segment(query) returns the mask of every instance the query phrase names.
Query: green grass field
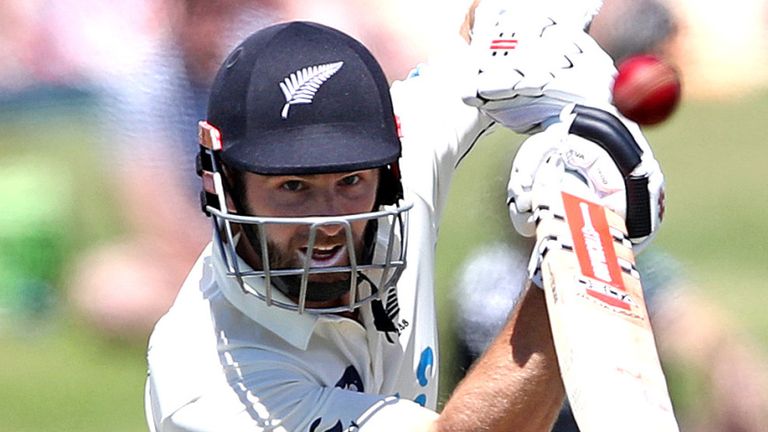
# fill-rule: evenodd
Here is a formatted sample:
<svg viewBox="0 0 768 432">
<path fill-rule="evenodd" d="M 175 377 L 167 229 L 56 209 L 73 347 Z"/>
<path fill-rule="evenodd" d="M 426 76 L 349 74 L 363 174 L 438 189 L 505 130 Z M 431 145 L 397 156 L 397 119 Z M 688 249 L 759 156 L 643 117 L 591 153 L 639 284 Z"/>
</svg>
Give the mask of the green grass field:
<svg viewBox="0 0 768 432">
<path fill-rule="evenodd" d="M 101 340 L 68 313 L 55 284 L 75 253 L 120 231 L 121 227 L 115 215 L 104 170 L 96 164 L 98 143 L 87 122 L 89 112 L 80 109 L 62 112 L 58 110 L 1 116 L 4 132 L 0 137 L 0 167 L 7 175 L 0 183 L 0 197 L 6 206 L 0 218 L 0 238 L 5 242 L 0 257 L 0 279 L 6 281 L 18 276 L 20 266 L 27 265 L 54 281 L 50 298 L 59 299 L 58 306 L 30 317 L 11 313 L 0 314 L 0 416 L 3 420 L 2 430 L 11 432 L 78 431 L 145 431 L 142 406 L 145 371 L 143 344 L 123 344 Z M 646 131 L 666 174 L 668 195 L 666 219 L 656 242 L 685 264 L 687 273 L 700 285 L 703 294 L 724 307 L 764 350 L 768 350 L 768 317 L 764 312 L 768 304 L 768 245 L 768 182 L 764 176 L 768 160 L 768 92 L 742 101 L 685 104 L 668 124 Z M 450 313 L 452 281 L 465 258 L 485 242 L 513 237 L 503 205 L 508 168 L 521 137 L 498 132 L 467 159 L 452 187 L 452 197 L 441 229 L 437 274 L 444 372 L 452 370 Z M 446 374 L 443 389 L 445 395 L 453 378 Z M 15 295 L 6 294 L 7 302 Z"/>
<path fill-rule="evenodd" d="M 101 149 L 91 119 L 90 99 L 67 100 L 63 102 L 25 106 L 0 112 L 0 124 L 4 128 L 0 141 L 0 198 L 5 206 L 0 218 L 0 356 L 0 416 L 3 420 L 2 430 L 12 432 L 65 431 L 145 431 L 142 394 L 145 368 L 143 343 L 126 344 L 103 340 L 69 313 L 61 286 L 61 278 L 77 253 L 120 232 L 121 227 L 110 198 L 109 182 L 97 160 Z M 28 289 L 47 279 L 53 283 L 29 294 Z"/>
</svg>

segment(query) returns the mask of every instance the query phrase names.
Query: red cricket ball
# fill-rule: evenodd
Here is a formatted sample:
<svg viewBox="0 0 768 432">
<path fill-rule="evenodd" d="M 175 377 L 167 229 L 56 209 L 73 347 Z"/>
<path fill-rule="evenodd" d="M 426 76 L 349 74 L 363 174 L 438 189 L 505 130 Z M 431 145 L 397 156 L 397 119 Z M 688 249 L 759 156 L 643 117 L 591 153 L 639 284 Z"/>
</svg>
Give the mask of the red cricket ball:
<svg viewBox="0 0 768 432">
<path fill-rule="evenodd" d="M 681 84 L 679 75 L 676 69 L 653 55 L 644 54 L 631 57 L 623 61 L 618 67 L 618 74 L 613 85 L 613 102 L 616 107 L 623 115 L 641 125 L 653 125 L 663 122 L 673 113 L 677 106 L 681 96 Z"/>
</svg>

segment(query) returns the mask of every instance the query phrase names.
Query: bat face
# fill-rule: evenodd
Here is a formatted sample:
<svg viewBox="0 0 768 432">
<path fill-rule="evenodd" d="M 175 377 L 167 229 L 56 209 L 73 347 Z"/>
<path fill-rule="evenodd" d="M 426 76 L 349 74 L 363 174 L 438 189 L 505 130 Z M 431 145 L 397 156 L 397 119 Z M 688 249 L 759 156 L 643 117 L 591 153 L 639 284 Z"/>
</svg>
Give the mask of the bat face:
<svg viewBox="0 0 768 432">
<path fill-rule="evenodd" d="M 547 209 L 541 208 L 537 237 L 546 240 L 539 249 L 542 255 L 541 269 L 554 341 L 563 380 L 575 419 L 583 432 L 612 431 L 678 431 L 665 380 L 659 361 L 632 249 L 622 218 L 598 204 L 563 191 Z"/>
</svg>

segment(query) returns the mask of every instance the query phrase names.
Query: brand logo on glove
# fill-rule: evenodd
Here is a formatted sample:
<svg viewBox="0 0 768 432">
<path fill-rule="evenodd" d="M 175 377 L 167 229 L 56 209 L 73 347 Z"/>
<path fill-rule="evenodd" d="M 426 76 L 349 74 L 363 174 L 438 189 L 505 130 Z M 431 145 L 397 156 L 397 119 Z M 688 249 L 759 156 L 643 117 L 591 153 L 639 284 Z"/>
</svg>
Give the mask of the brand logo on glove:
<svg viewBox="0 0 768 432">
<path fill-rule="evenodd" d="M 490 50 L 494 51 L 492 55 L 496 55 L 496 51 L 506 51 L 515 49 L 517 47 L 518 41 L 517 39 L 496 39 L 491 41 Z"/>
</svg>

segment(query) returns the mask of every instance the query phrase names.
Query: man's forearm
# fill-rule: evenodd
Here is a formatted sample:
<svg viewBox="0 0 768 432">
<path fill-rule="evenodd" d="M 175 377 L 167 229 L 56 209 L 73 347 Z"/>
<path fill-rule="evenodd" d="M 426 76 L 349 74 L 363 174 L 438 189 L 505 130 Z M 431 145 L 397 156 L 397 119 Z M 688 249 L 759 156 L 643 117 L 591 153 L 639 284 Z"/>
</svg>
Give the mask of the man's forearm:
<svg viewBox="0 0 768 432">
<path fill-rule="evenodd" d="M 564 392 L 554 349 L 543 291 L 535 288 L 529 289 L 503 329 L 484 354 L 475 364 L 458 386 L 446 405 L 437 422 L 437 431 L 549 431 L 562 404 Z"/>
</svg>

